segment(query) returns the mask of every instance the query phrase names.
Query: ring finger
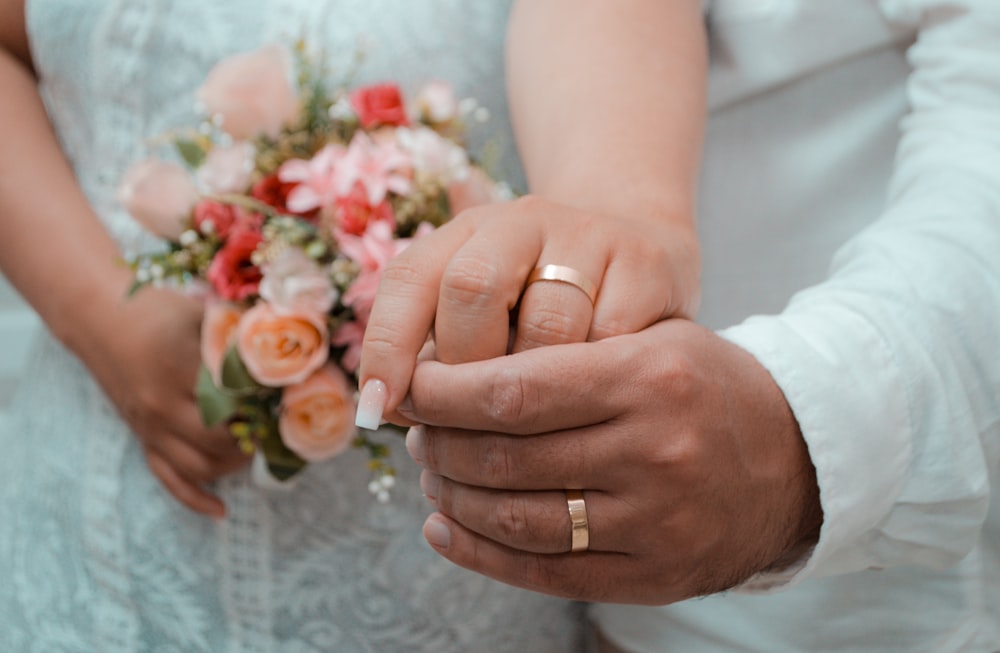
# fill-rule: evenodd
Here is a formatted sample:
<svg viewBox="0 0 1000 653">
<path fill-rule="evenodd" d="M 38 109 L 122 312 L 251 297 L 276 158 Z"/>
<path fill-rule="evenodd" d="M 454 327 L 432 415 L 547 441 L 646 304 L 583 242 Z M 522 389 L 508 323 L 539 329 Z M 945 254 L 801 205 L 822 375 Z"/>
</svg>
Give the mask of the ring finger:
<svg viewBox="0 0 1000 653">
<path fill-rule="evenodd" d="M 517 492 L 467 486 L 425 471 L 421 475 L 421 485 L 425 494 L 439 511 L 475 533 L 512 549 L 539 554 L 562 554 L 570 552 L 574 543 L 574 527 L 569 508 L 569 503 L 566 491 Z M 616 502 L 604 492 L 589 490 L 582 493 L 586 516 L 584 527 L 578 519 L 576 543 L 581 543 L 580 529 L 586 530 L 586 551 L 623 552 L 628 544 L 613 535 L 622 530 L 613 526 Z"/>
</svg>

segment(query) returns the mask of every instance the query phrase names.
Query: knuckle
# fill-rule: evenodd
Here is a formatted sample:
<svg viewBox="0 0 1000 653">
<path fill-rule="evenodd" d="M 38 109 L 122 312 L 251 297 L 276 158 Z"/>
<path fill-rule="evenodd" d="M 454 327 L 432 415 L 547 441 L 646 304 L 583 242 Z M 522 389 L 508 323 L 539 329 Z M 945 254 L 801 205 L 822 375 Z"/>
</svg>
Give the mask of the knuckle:
<svg viewBox="0 0 1000 653">
<path fill-rule="evenodd" d="M 487 407 L 487 412 L 500 428 L 499 430 L 508 431 L 513 427 L 520 428 L 533 424 L 537 416 L 538 406 L 538 400 L 531 397 L 529 386 L 523 372 L 515 366 L 505 368 L 496 374 L 491 385 L 490 392 L 486 394 L 490 403 Z"/>
<path fill-rule="evenodd" d="M 485 482 L 494 487 L 508 487 L 513 477 L 513 461 L 507 446 L 496 438 L 488 438 L 481 447 L 480 466 Z"/>
<path fill-rule="evenodd" d="M 519 335 L 526 344 L 542 346 L 567 342 L 573 340 L 573 334 L 579 330 L 577 322 L 566 314 L 546 308 L 535 309 L 519 328 Z"/>
<path fill-rule="evenodd" d="M 413 285 L 419 282 L 424 273 L 423 267 L 419 264 L 419 260 L 412 253 L 405 250 L 398 255 L 390 259 L 383 268 L 380 280 L 380 289 L 386 289 L 396 285 Z"/>
<path fill-rule="evenodd" d="M 364 337 L 364 346 L 366 350 L 375 354 L 391 354 L 401 350 L 400 342 L 406 334 L 405 324 L 398 322 L 372 321 L 366 327 Z"/>
<path fill-rule="evenodd" d="M 547 212 L 551 205 L 549 202 L 534 194 L 527 194 L 516 199 L 513 203 L 518 210 L 524 214 L 529 215 L 538 212 Z"/>
<path fill-rule="evenodd" d="M 461 256 L 455 258 L 446 268 L 442 277 L 441 288 L 441 299 L 445 301 L 466 306 L 480 306 L 488 302 L 495 294 L 500 277 L 500 271 L 497 266 L 484 260 Z"/>
<path fill-rule="evenodd" d="M 528 509 L 524 498 L 516 494 L 508 494 L 499 499 L 494 514 L 495 525 L 501 535 L 508 542 L 520 542 L 532 535 L 531 528 L 531 521 L 528 517 Z"/>
</svg>

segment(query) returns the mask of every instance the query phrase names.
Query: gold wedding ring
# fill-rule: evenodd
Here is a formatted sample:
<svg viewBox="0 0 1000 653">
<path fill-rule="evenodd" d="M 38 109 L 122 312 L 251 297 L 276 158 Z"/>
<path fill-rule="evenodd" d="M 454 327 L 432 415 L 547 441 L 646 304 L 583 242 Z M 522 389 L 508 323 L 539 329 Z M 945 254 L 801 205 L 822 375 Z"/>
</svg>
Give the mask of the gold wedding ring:
<svg viewBox="0 0 1000 653">
<path fill-rule="evenodd" d="M 535 268 L 528 277 L 526 286 L 538 281 L 554 281 L 569 284 L 579 289 L 586 294 L 592 305 L 596 302 L 598 287 L 580 271 L 567 266 L 550 264 Z"/>
<path fill-rule="evenodd" d="M 572 527 L 571 534 L 571 552 L 575 553 L 587 551 L 589 547 L 589 525 L 586 505 L 582 491 L 578 490 L 566 490 L 567 505 Z"/>
</svg>

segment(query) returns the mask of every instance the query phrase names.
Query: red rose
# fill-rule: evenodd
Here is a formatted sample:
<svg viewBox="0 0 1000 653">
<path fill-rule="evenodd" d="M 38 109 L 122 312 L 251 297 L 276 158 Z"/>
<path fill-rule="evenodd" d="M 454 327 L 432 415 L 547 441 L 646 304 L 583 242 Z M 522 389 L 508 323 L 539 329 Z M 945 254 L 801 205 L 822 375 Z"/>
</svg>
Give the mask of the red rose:
<svg viewBox="0 0 1000 653">
<path fill-rule="evenodd" d="M 360 119 L 361 126 L 365 129 L 369 129 L 375 126 L 405 126 L 409 123 L 399 87 L 394 84 L 378 84 L 359 88 L 350 93 L 350 103 Z"/>
<path fill-rule="evenodd" d="M 337 198 L 335 205 L 335 216 L 337 226 L 345 232 L 354 235 L 363 235 L 370 221 L 387 221 L 395 232 L 395 218 L 392 208 L 388 202 L 384 200 L 379 205 L 373 206 L 369 203 L 365 187 L 360 182 L 355 184 L 350 195 Z"/>
<path fill-rule="evenodd" d="M 298 182 L 282 182 L 279 178 L 277 173 L 264 177 L 253 186 L 250 192 L 252 197 L 285 214 L 296 215 L 306 218 L 313 218 L 318 214 L 318 208 L 304 213 L 297 213 L 289 209 L 287 205 L 288 196 L 294 188 L 298 186 Z"/>
<path fill-rule="evenodd" d="M 218 235 L 221 239 L 226 240 L 234 229 L 241 227 L 259 230 L 263 218 L 260 214 L 252 213 L 240 207 L 209 200 L 202 200 L 195 206 L 193 217 L 195 228 L 204 233 L 208 233 L 206 222 L 211 224 L 210 231 Z"/>
<path fill-rule="evenodd" d="M 206 274 L 208 280 L 222 298 L 233 301 L 241 301 L 257 293 L 262 276 L 260 268 L 251 262 L 251 257 L 263 238 L 258 228 L 251 223 L 240 223 L 231 232 L 228 239 L 212 260 Z"/>
<path fill-rule="evenodd" d="M 228 237 L 237 218 L 236 213 L 233 206 L 207 200 L 202 200 L 195 207 L 193 217 L 195 227 L 202 233 L 214 233 L 224 240 Z"/>
</svg>

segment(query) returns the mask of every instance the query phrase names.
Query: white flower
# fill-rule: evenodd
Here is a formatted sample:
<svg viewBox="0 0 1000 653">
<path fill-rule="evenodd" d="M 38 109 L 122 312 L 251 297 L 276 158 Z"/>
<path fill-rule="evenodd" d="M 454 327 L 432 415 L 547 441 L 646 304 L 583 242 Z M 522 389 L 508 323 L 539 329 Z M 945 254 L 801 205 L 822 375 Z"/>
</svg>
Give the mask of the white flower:
<svg viewBox="0 0 1000 653">
<path fill-rule="evenodd" d="M 331 284 L 330 275 L 299 249 L 289 248 L 281 253 L 276 260 L 264 266 L 263 277 L 260 286 L 260 295 L 277 310 L 292 313 L 326 314 L 339 296 Z"/>
<path fill-rule="evenodd" d="M 454 94 L 451 84 L 441 81 L 433 81 L 422 87 L 415 98 L 415 104 L 423 117 L 434 123 L 445 123 L 455 118 L 458 113 L 458 103 Z"/>
<path fill-rule="evenodd" d="M 250 143 L 238 141 L 226 146 L 215 146 L 207 154 L 204 162 L 196 173 L 196 178 L 206 192 L 219 194 L 244 192 L 249 184 L 254 167 L 255 147 Z"/>
<path fill-rule="evenodd" d="M 453 142 L 427 127 L 406 128 L 401 127 L 396 130 L 397 139 L 403 149 L 407 151 L 412 158 L 414 167 L 418 173 L 438 180 L 444 187 L 467 177 L 469 170 L 469 161 L 465 150 Z"/>
</svg>

